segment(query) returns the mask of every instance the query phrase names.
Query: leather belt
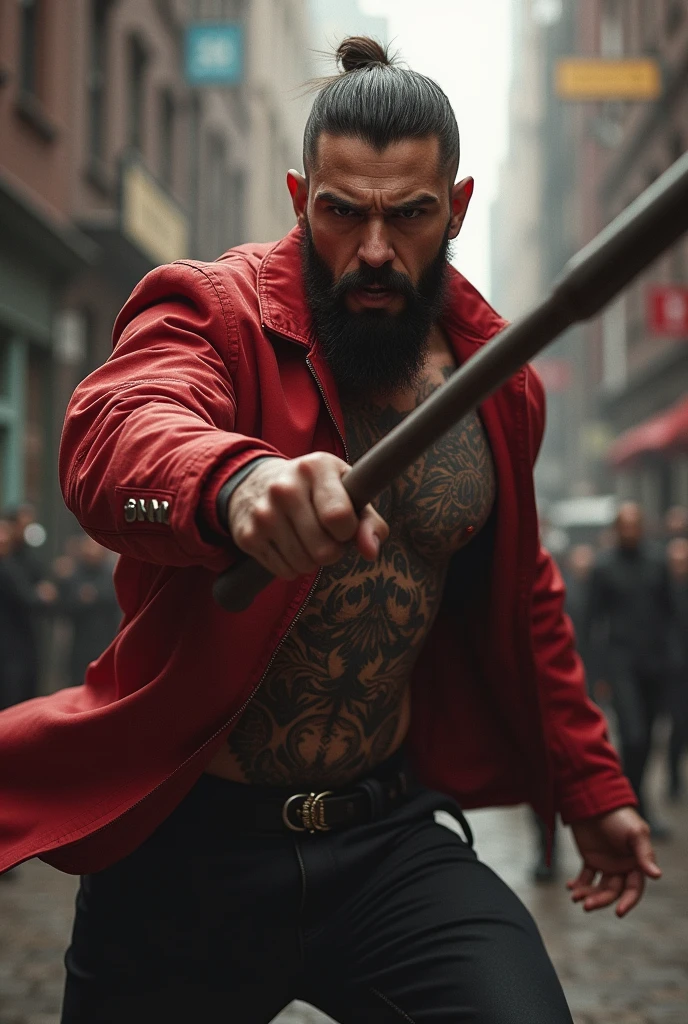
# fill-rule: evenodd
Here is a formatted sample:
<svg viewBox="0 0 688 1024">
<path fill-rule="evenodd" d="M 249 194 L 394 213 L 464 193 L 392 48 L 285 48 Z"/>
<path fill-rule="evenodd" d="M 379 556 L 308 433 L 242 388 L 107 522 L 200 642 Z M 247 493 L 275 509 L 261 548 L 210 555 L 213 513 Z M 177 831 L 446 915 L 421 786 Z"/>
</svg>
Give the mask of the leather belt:
<svg viewBox="0 0 688 1024">
<path fill-rule="evenodd" d="M 284 799 L 271 797 L 259 799 L 248 808 L 242 809 L 243 826 L 263 832 L 283 833 L 285 829 L 296 832 L 321 833 L 366 823 L 379 819 L 404 802 L 410 786 L 409 771 L 400 770 L 384 781 L 373 777 L 366 779 L 347 792 L 320 791 L 293 793 Z"/>
</svg>

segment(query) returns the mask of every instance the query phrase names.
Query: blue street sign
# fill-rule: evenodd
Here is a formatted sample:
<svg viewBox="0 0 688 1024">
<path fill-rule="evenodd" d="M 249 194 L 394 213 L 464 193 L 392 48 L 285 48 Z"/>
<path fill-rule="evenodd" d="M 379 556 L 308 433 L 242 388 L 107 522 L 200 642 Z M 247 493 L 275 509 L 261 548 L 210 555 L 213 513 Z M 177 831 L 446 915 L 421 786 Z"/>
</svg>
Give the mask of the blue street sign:
<svg viewBox="0 0 688 1024">
<path fill-rule="evenodd" d="M 186 80 L 191 85 L 224 86 L 241 84 L 243 76 L 244 50 L 244 38 L 243 25 L 236 22 L 224 22 L 220 23 L 200 22 L 188 27 L 186 33 L 185 60 Z"/>
</svg>

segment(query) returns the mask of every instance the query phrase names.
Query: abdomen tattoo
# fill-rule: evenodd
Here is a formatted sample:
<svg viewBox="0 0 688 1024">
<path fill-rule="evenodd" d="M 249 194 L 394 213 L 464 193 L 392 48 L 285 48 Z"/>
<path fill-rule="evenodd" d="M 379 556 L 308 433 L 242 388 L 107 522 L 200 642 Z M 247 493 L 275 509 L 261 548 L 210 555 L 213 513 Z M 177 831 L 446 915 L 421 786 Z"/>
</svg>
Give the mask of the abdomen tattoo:
<svg viewBox="0 0 688 1024">
<path fill-rule="evenodd" d="M 438 610 L 446 567 L 452 554 L 478 532 L 489 516 L 495 496 L 495 476 L 490 452 L 478 415 L 472 414 L 455 427 L 376 500 L 375 506 L 391 527 L 376 564 L 362 560 L 353 546 L 339 563 L 325 568 L 307 607 L 279 651 L 263 683 L 227 740 L 234 778 L 253 784 L 332 787 L 344 785 L 388 757 L 402 741 L 408 724 L 408 691 L 412 670 Z M 394 409 L 369 406 L 346 416 L 347 439 L 354 460 L 404 417 Z M 418 404 L 439 384 L 437 380 L 418 396 Z"/>
</svg>

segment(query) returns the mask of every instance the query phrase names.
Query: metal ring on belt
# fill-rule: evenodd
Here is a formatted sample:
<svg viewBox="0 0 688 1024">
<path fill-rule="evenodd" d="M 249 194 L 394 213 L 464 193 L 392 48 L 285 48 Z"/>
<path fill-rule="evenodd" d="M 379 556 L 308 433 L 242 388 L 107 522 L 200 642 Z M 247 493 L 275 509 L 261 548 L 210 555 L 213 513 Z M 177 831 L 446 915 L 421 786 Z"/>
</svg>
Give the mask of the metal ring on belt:
<svg viewBox="0 0 688 1024">
<path fill-rule="evenodd" d="M 285 829 L 296 832 L 321 833 L 369 822 L 375 817 L 370 794 L 362 787 L 338 794 L 331 791 L 294 793 L 283 799 L 270 798 L 258 800 L 243 817 L 243 823 L 260 831 L 281 832 Z M 406 771 L 399 771 L 386 781 L 370 780 L 379 787 L 383 808 L 383 813 L 387 813 L 404 800 L 409 788 L 409 780 Z"/>
</svg>

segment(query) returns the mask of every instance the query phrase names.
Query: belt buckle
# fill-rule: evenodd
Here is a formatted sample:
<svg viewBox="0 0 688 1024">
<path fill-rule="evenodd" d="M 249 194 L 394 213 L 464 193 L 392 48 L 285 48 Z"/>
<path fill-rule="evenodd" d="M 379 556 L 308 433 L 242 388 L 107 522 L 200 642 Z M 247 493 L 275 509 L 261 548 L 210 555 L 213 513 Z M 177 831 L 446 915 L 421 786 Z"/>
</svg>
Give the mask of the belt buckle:
<svg viewBox="0 0 688 1024">
<path fill-rule="evenodd" d="M 305 793 L 294 794 L 285 801 L 282 810 L 282 819 L 284 823 L 290 830 L 298 832 L 309 832 L 313 834 L 317 831 L 322 832 L 329 831 L 331 827 L 325 824 L 325 809 L 322 800 L 329 795 L 333 795 L 333 791 L 324 791 L 317 794 L 313 792 L 309 794 Z M 295 825 L 289 818 L 289 808 L 292 803 L 300 799 L 304 800 L 302 808 L 296 812 L 302 821 L 302 825 Z"/>
</svg>

